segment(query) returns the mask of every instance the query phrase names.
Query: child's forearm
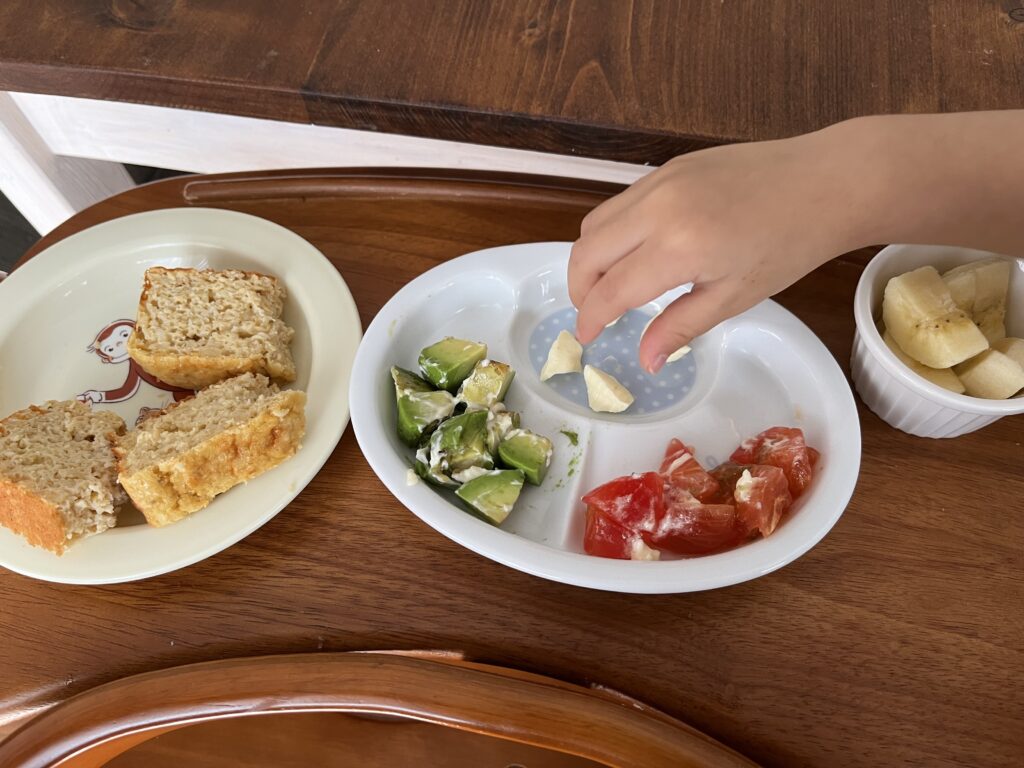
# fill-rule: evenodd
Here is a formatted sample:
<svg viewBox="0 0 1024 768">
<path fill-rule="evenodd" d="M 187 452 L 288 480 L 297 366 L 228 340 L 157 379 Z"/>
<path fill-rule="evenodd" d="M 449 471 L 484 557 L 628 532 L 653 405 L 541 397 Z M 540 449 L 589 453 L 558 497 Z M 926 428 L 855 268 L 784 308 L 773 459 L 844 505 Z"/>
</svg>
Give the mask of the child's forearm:
<svg viewBox="0 0 1024 768">
<path fill-rule="evenodd" d="M 855 119 L 822 130 L 819 136 L 850 156 L 851 183 L 861 186 L 850 198 L 864 209 L 857 217 L 861 244 L 903 242 L 957 245 L 1013 254 L 1024 254 L 1024 110 L 937 115 L 880 116 Z"/>
</svg>

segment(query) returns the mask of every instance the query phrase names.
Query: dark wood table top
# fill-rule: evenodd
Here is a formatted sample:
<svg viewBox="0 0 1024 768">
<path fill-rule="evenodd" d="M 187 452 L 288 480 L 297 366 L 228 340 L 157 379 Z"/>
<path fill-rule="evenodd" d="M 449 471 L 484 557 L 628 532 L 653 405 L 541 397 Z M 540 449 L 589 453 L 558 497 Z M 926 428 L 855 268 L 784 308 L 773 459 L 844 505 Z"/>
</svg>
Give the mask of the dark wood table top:
<svg viewBox="0 0 1024 768">
<path fill-rule="evenodd" d="M 765 577 L 725 589 L 693 594 L 640 596 L 586 590 L 534 578 L 482 558 L 439 535 L 395 501 L 368 467 L 349 429 L 322 471 L 291 505 L 241 543 L 192 567 L 140 582 L 94 587 L 48 584 L 0 570 L 0 723 L 10 723 L 97 684 L 141 672 L 210 659 L 318 650 L 441 649 L 465 651 L 468 657 L 579 682 L 597 682 L 643 700 L 768 766 L 1017 766 L 1024 751 L 1024 689 L 1015 682 L 1024 669 L 1024 550 L 1022 418 L 1006 418 L 979 432 L 951 440 L 921 440 L 893 430 L 861 406 L 863 460 L 859 485 L 845 514 L 822 542 L 796 562 Z M 84 211 L 46 237 L 34 252 L 86 226 L 137 211 L 185 205 L 228 207 L 274 220 L 310 240 L 337 266 L 352 290 L 364 324 L 409 279 L 455 255 L 497 244 L 575 238 L 581 216 L 614 188 L 591 183 L 441 172 L 308 171 L 250 176 L 182 177 L 134 189 Z M 854 331 L 851 301 L 867 252 L 830 261 L 778 297 L 814 330 L 846 370 Z"/>
<path fill-rule="evenodd" d="M 571 3 L 548 0 L 441 1 L 305 0 L 300 4 L 271 0 L 5 0 L 0 5 L 0 89 L 136 102 L 651 163 L 708 143 L 783 137 L 862 114 L 1020 108 L 1024 102 L 1024 0 L 761 0 L 757 2 L 692 0 L 583 0 Z"/>
</svg>

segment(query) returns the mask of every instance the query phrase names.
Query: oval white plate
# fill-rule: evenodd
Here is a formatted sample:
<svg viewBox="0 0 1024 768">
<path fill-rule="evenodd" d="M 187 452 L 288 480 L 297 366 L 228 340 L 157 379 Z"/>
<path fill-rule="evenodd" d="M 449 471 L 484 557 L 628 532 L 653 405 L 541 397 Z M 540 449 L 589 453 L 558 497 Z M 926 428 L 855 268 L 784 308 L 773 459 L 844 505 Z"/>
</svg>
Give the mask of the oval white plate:
<svg viewBox="0 0 1024 768">
<path fill-rule="evenodd" d="M 307 391 L 307 433 L 296 457 L 265 474 L 216 498 L 207 508 L 178 523 L 159 529 L 145 525 L 134 508 L 121 515 L 118 527 L 75 544 L 61 557 L 31 546 L 15 534 L 0 527 L 0 565 L 26 575 L 52 581 L 82 584 L 112 583 L 150 577 L 197 562 L 237 542 L 273 517 L 310 482 L 334 449 L 348 422 L 348 380 L 362 328 L 349 288 L 332 264 L 306 240 L 276 224 L 250 215 L 214 209 L 172 209 L 137 214 L 103 223 L 56 243 L 10 275 L 0 287 L 0 416 L 49 399 L 70 399 L 87 390 L 114 392 L 132 378 L 129 361 L 118 358 L 107 365 L 91 346 L 100 333 L 120 319 L 134 319 L 144 272 L 149 266 L 232 268 L 273 274 L 284 281 L 288 294 L 284 318 L 296 332 L 292 347 L 299 377 L 292 386 Z M 132 398 L 92 407 L 115 410 L 131 428 L 141 409 L 164 407 L 172 394 L 141 382 Z"/>
<path fill-rule="evenodd" d="M 373 320 L 356 356 L 351 393 L 353 427 L 360 446 L 377 475 L 401 502 L 436 530 L 472 550 L 505 565 L 549 579 L 592 588 L 635 593 L 672 593 L 716 588 L 755 578 L 788 564 L 816 544 L 837 521 L 852 494 L 860 467 L 860 429 L 852 392 L 836 361 L 810 330 L 787 311 L 770 300 L 714 329 L 694 343 L 692 354 L 665 368 L 644 400 L 652 407 L 661 381 L 693 382 L 688 392 L 665 385 L 672 404 L 657 398 L 658 413 L 642 413 L 635 407 L 622 414 L 596 414 L 571 400 L 572 381 L 541 383 L 535 369 L 553 330 L 550 322 L 570 308 L 565 282 L 569 243 L 540 243 L 495 248 L 466 255 L 428 271 L 397 293 Z M 669 439 L 676 436 L 695 446 L 704 465 L 720 463 L 744 439 L 774 425 L 799 426 L 822 455 L 815 481 L 773 536 L 725 553 L 697 558 L 648 562 L 620 561 L 588 556 L 582 552 L 583 512 L 580 495 L 600 484 L 627 473 L 656 470 Z M 511 363 L 518 372 L 506 402 L 521 414 L 524 427 L 548 435 L 555 443 L 555 456 L 547 478 L 540 488 L 527 487 L 502 528 L 491 527 L 455 506 L 453 495 L 423 483 L 406 484 L 412 453 L 395 436 L 394 392 L 388 368 L 394 364 L 415 370 L 419 349 L 449 334 L 488 343 L 490 357 Z M 635 355 L 608 346 L 607 366 L 621 365 L 622 375 L 636 381 Z M 637 312 L 652 315 L 681 293 L 675 290 Z M 577 432 L 580 444 L 575 449 L 560 430 Z M 603 357 L 602 337 L 587 352 Z M 627 322 L 635 334 L 643 316 Z M 621 339 L 631 331 L 614 331 L 607 336 Z"/>
</svg>

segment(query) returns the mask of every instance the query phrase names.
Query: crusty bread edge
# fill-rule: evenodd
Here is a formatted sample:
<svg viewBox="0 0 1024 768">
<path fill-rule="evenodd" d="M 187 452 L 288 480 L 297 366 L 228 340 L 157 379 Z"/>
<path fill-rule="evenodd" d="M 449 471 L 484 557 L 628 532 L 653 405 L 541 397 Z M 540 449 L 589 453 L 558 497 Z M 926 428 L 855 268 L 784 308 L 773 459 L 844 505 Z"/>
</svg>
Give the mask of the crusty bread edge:
<svg viewBox="0 0 1024 768">
<path fill-rule="evenodd" d="M 59 555 L 63 554 L 69 544 L 65 523 L 58 509 L 47 501 L 10 480 L 0 478 L 0 525 L 25 538 L 31 545 L 45 549 Z"/>
<path fill-rule="evenodd" d="M 270 367 L 261 356 L 242 357 L 232 356 L 207 356 L 152 352 L 133 342 L 136 337 L 133 332 L 128 341 L 128 354 L 148 373 L 173 386 L 196 390 L 204 388 L 229 378 L 246 373 L 264 374 L 279 382 L 289 382 L 295 379 L 295 370 L 281 370 L 276 366 Z"/>
<path fill-rule="evenodd" d="M 207 506 L 214 497 L 279 465 L 297 452 L 305 430 L 305 393 L 295 390 L 286 390 L 273 398 L 262 411 L 250 420 L 215 435 L 181 455 L 138 471 L 130 475 L 120 474 L 119 480 L 134 503 L 150 524 L 159 527 L 175 522 Z M 123 467 L 124 452 L 114 449 Z"/>
</svg>

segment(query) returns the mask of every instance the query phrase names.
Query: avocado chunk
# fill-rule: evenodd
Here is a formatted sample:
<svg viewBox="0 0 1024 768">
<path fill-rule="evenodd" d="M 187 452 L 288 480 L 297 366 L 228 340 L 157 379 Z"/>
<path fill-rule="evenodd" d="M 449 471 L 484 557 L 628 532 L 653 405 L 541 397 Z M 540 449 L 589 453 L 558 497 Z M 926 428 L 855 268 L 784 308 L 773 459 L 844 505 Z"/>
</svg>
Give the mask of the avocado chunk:
<svg viewBox="0 0 1024 768">
<path fill-rule="evenodd" d="M 471 512 L 482 519 L 494 525 L 499 525 L 508 517 L 521 492 L 524 481 L 523 472 L 516 470 L 495 470 L 485 475 L 473 479 L 458 488 L 455 492 L 466 504 Z"/>
<path fill-rule="evenodd" d="M 419 366 L 425 378 L 436 387 L 453 393 L 457 392 L 461 384 L 470 374 L 478 363 L 486 357 L 487 349 L 485 344 L 448 337 L 423 349 L 419 357 Z"/>
<path fill-rule="evenodd" d="M 425 481 L 437 486 L 454 489 L 458 487 L 459 483 L 454 480 L 438 468 L 432 467 L 429 462 L 428 450 L 424 447 L 419 450 L 416 457 L 413 468 L 416 474 Z"/>
<path fill-rule="evenodd" d="M 441 422 L 452 415 L 455 405 L 455 398 L 448 392 L 442 390 L 424 392 L 420 391 L 399 395 L 397 407 L 397 430 L 400 438 L 405 444 L 414 447 L 421 443 L 423 439 L 431 434 Z"/>
<path fill-rule="evenodd" d="M 431 384 L 413 372 L 394 366 L 390 370 L 394 382 L 397 406 L 397 431 L 401 440 L 408 445 L 414 447 L 433 431 L 440 422 L 452 415 L 455 405 L 455 401 L 451 394 L 443 391 L 435 391 Z"/>
<path fill-rule="evenodd" d="M 515 371 L 507 364 L 492 360 L 484 359 L 477 363 L 470 374 L 463 382 L 458 393 L 459 400 L 466 403 L 469 407 L 488 408 L 503 400 L 515 375 Z"/>
<path fill-rule="evenodd" d="M 397 366 L 392 366 L 390 372 L 395 385 L 396 395 L 396 399 L 405 394 L 413 392 L 426 392 L 433 391 L 434 387 L 428 382 L 415 373 Z"/>
<path fill-rule="evenodd" d="M 520 413 L 505 410 L 503 405 L 499 404 L 490 409 L 487 422 L 488 436 L 488 448 L 492 456 L 497 456 L 500 443 L 508 433 L 520 427 Z"/>
<path fill-rule="evenodd" d="M 501 462 L 504 466 L 522 471 L 527 481 L 533 485 L 540 485 L 546 476 L 553 454 L 553 446 L 549 438 L 518 428 L 509 433 L 499 446 L 498 453 Z"/>
<path fill-rule="evenodd" d="M 487 411 L 471 411 L 449 418 L 441 423 L 430 438 L 430 465 L 433 470 L 450 475 L 474 466 L 493 469 L 493 459 L 488 450 L 487 441 Z"/>
</svg>

